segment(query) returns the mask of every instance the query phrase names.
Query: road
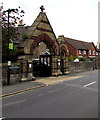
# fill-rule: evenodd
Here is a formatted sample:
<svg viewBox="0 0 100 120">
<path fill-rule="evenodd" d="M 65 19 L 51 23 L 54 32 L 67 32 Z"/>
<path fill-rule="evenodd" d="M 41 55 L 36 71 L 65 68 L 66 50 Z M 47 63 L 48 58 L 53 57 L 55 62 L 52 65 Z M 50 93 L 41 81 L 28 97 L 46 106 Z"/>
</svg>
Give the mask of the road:
<svg viewBox="0 0 100 120">
<path fill-rule="evenodd" d="M 50 86 L 45 87 L 37 89 L 27 92 L 12 96 L 3 98 L 3 117 L 8 118 L 98 118 L 98 72 L 96 69 L 95 71 L 90 71 L 81 73 L 77 73 L 73 74 L 77 76 L 79 75 L 83 75 L 85 77 L 78 79 L 73 80 L 65 82 L 64 82 Z"/>
</svg>

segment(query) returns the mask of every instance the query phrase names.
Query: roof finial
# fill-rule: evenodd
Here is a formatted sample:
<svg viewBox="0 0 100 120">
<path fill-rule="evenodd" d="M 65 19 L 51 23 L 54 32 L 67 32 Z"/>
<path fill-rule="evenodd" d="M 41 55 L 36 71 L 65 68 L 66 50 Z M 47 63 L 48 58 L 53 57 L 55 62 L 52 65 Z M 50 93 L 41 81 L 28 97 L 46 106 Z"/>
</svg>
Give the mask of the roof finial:
<svg viewBox="0 0 100 120">
<path fill-rule="evenodd" d="M 42 13 L 45 9 L 43 5 L 40 7 Z"/>
</svg>

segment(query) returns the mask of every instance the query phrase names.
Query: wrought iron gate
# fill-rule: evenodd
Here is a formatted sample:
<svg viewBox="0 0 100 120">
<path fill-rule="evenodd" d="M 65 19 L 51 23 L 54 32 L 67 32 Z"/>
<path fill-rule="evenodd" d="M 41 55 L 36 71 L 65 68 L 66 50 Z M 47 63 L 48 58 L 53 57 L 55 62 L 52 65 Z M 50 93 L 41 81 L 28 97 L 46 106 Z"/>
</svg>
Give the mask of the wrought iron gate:
<svg viewBox="0 0 100 120">
<path fill-rule="evenodd" d="M 50 55 L 40 55 L 40 76 L 45 76 L 46 77 L 51 76 L 52 66 L 52 56 Z"/>
</svg>

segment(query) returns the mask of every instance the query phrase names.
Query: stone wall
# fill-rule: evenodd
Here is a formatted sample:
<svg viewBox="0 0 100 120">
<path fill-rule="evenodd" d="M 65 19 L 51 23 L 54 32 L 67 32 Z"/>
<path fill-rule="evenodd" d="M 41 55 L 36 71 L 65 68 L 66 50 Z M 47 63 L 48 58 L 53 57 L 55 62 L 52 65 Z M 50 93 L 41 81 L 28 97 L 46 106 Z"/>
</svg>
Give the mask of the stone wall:
<svg viewBox="0 0 100 120">
<path fill-rule="evenodd" d="M 29 62 L 29 63 L 26 61 L 21 62 L 23 63 L 16 63 L 11 65 L 15 67 L 18 66 L 19 66 L 19 72 L 15 74 L 10 74 L 10 84 L 13 84 L 27 80 L 31 80 L 35 77 L 32 76 L 32 65 L 30 64 L 33 64 Z M 8 73 L 7 75 L 8 67 L 6 63 L 4 64 L 2 64 L 2 83 L 3 85 L 7 85 L 8 81 L 7 83 L 8 79 L 7 81 L 7 77 Z"/>
<path fill-rule="evenodd" d="M 87 71 L 96 69 L 100 69 L 100 60 L 96 61 L 86 62 L 66 62 L 67 65 L 65 65 L 64 66 L 64 71 L 65 69 L 64 73 L 65 75 L 68 71 L 69 73 L 78 72 Z M 34 76 L 32 74 L 32 63 L 33 62 L 29 63 L 26 61 L 24 61 L 23 64 L 19 64 L 18 62 L 18 64 L 20 68 L 19 73 L 17 74 L 10 74 L 10 84 L 12 84 L 28 80 L 35 80 Z M 63 74 L 61 72 L 61 67 L 59 62 L 61 61 L 57 61 L 57 58 L 53 57 L 52 62 L 53 60 L 52 67 L 52 75 L 55 76 Z M 2 83 L 3 85 L 7 84 L 7 68 L 8 70 L 7 64 L 1 64 L 3 65 L 2 68 Z M 17 66 L 17 64 L 12 65 L 15 66 Z M 24 71 L 28 70 L 27 71 L 27 72 Z M 58 58 L 59 60 L 59 55 Z M 66 66 L 66 69 L 65 67 Z M 29 68 L 26 68 L 27 67 Z"/>
<path fill-rule="evenodd" d="M 91 70 L 95 69 L 94 63 L 92 62 L 68 62 L 69 65 L 68 70 L 70 72 L 79 72 Z"/>
<path fill-rule="evenodd" d="M 81 62 L 68 62 L 69 68 L 68 66 L 68 71 L 71 72 L 79 72 L 91 70 L 98 69 L 100 69 L 100 59 L 96 60 L 85 62 L 87 61 Z"/>
<path fill-rule="evenodd" d="M 7 65 L 5 62 L 3 65 L 2 63 L 2 82 L 3 84 L 7 84 L 7 68 L 8 70 Z"/>
</svg>

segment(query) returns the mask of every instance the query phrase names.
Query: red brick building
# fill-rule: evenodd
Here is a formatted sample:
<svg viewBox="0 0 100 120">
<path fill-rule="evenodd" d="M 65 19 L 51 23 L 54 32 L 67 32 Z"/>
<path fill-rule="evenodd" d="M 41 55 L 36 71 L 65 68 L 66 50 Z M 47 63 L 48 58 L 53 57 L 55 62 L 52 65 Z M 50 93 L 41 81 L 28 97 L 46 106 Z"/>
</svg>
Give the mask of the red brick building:
<svg viewBox="0 0 100 120">
<path fill-rule="evenodd" d="M 68 49 L 69 53 L 69 55 L 71 55 L 81 57 L 95 58 L 99 56 L 100 56 L 100 50 L 96 48 L 96 47 L 93 42 L 86 42 L 78 40 L 77 40 L 70 38 L 62 36 L 59 36 L 58 39 L 59 42 L 66 45 Z"/>
</svg>

